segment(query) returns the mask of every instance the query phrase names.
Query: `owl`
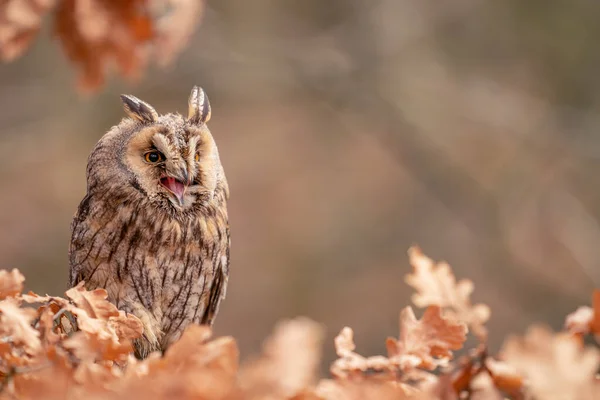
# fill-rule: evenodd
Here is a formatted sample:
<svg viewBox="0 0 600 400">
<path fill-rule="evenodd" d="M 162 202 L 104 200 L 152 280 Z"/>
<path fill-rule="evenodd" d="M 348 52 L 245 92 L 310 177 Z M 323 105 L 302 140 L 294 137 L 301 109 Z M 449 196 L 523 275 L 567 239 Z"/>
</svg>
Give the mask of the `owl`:
<svg viewBox="0 0 600 400">
<path fill-rule="evenodd" d="M 143 336 L 134 343 L 135 355 L 140 359 L 155 351 L 163 351 L 179 338 L 186 326 L 192 323 L 212 325 L 227 288 L 230 259 L 230 235 L 226 203 L 229 197 L 229 189 L 216 144 L 207 126 L 212 111 L 204 90 L 196 86 L 190 91 L 188 118 L 176 113 L 159 115 L 151 105 L 131 95 L 121 95 L 127 117 L 103 136 L 92 150 L 87 163 L 87 193 L 79 205 L 71 226 L 72 235 L 69 250 L 70 269 L 69 284 L 72 288 L 83 281 L 86 289 L 105 288 L 109 298 L 119 309 L 139 317 L 144 327 Z"/>
</svg>

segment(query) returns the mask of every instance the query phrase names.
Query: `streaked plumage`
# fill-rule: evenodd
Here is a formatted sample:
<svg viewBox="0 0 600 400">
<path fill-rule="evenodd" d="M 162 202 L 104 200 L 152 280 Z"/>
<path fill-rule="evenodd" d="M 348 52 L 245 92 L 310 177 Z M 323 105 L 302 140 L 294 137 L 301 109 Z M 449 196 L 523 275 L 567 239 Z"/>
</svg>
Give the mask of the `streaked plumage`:
<svg viewBox="0 0 600 400">
<path fill-rule="evenodd" d="M 87 193 L 81 202 L 73 221 L 70 249 L 70 287 L 83 280 L 87 289 L 106 288 L 111 301 L 120 309 L 132 313 L 141 319 L 144 325 L 144 336 L 135 343 L 137 357 L 144 358 L 150 351 L 164 350 L 179 337 L 189 323 L 211 324 L 225 295 L 228 277 L 230 240 L 226 202 L 230 194 L 216 145 L 206 124 L 210 118 L 210 106 L 204 90 L 194 87 L 190 96 L 188 118 L 175 114 L 159 115 L 150 105 L 132 96 L 121 96 L 129 118 L 124 119 L 101 138 L 88 159 L 87 174 Z"/>
</svg>

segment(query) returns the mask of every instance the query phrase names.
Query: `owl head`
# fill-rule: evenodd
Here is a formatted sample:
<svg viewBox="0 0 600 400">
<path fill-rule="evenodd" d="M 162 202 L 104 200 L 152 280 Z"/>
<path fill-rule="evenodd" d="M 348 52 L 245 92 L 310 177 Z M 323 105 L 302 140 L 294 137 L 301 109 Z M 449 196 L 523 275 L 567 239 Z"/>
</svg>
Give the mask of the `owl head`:
<svg viewBox="0 0 600 400">
<path fill-rule="evenodd" d="M 229 191 L 215 142 L 206 124 L 211 117 L 211 108 L 204 90 L 195 85 L 192 90 L 188 102 L 189 108 L 187 117 L 174 113 L 159 115 L 151 105 L 131 95 L 121 95 L 127 117 L 102 137 L 92 152 L 88 161 L 88 193 L 92 191 L 110 192 L 112 199 L 120 199 L 124 201 L 131 199 L 143 200 L 151 206 L 167 209 L 173 213 L 185 213 L 205 206 L 212 201 L 217 190 Z"/>
</svg>

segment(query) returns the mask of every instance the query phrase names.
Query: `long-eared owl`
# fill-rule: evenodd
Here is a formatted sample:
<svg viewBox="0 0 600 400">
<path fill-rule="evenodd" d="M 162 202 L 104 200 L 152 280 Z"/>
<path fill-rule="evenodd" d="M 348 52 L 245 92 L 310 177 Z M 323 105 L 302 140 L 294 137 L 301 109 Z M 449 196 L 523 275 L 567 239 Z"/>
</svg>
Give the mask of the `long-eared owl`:
<svg viewBox="0 0 600 400">
<path fill-rule="evenodd" d="M 196 85 L 189 96 L 189 110 L 187 118 L 179 114 L 160 115 L 147 103 L 129 95 L 121 96 L 127 116 L 100 139 L 87 160 L 87 192 L 80 204 L 71 226 L 72 234 L 69 251 L 70 265 L 70 287 L 84 280 L 86 289 L 105 288 L 110 299 L 118 308 L 139 317 L 144 327 L 143 336 L 134 343 L 136 355 L 142 359 L 155 350 L 163 351 L 180 336 L 189 323 L 212 324 L 226 291 L 229 271 L 230 237 L 226 204 L 230 192 L 215 142 L 206 124 L 211 116 L 210 104 L 204 91 Z"/>
</svg>

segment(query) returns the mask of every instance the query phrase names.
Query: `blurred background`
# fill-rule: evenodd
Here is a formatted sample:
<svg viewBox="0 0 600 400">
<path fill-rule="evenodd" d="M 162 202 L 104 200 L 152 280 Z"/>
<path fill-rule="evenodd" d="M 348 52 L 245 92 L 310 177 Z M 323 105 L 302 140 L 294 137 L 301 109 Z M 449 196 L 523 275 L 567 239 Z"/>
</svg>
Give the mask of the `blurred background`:
<svg viewBox="0 0 600 400">
<path fill-rule="evenodd" d="M 359 352 L 366 355 L 385 353 L 385 336 L 397 335 L 399 310 L 409 303 L 412 291 L 402 280 L 410 270 L 406 250 L 416 243 L 433 259 L 449 261 L 458 278 L 470 278 L 475 282 L 474 301 L 491 305 L 491 345 L 496 350 L 507 333 L 521 333 L 532 321 L 544 321 L 559 330 L 567 313 L 590 301 L 591 292 L 600 280 L 600 192 L 596 183 L 600 161 L 600 51 L 600 4 L 587 0 L 560 1 L 404 0 L 209 0 L 202 21 L 187 48 L 169 69 L 151 69 L 135 84 L 114 76 L 98 94 L 83 97 L 75 89 L 75 72 L 50 34 L 41 35 L 22 58 L 0 66 L 0 254 L 1 268 L 18 268 L 27 276 L 27 289 L 61 296 L 67 285 L 67 254 L 70 220 L 85 191 L 85 161 L 97 139 L 124 116 L 118 94 L 131 93 L 151 103 L 159 112 L 186 111 L 189 91 L 194 83 L 205 87 L 213 108 L 211 125 L 231 187 L 232 264 L 228 295 L 216 324 L 216 333 L 236 336 L 244 358 L 258 351 L 263 340 L 281 318 L 305 315 L 326 325 L 325 364 L 333 359 L 333 337 L 346 325 L 353 327 Z"/>
</svg>

